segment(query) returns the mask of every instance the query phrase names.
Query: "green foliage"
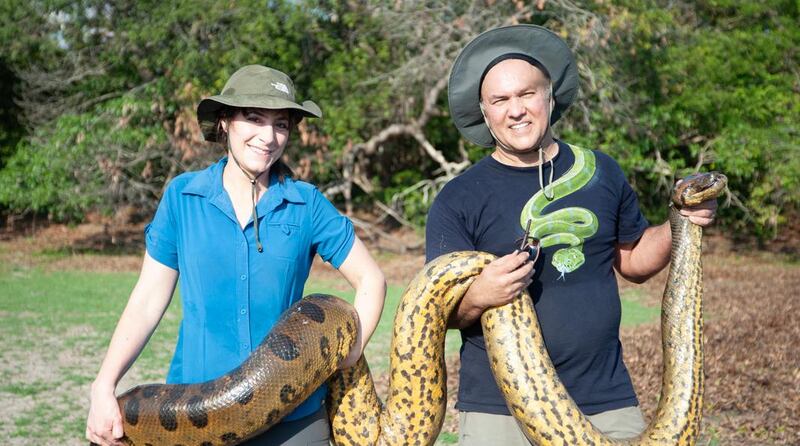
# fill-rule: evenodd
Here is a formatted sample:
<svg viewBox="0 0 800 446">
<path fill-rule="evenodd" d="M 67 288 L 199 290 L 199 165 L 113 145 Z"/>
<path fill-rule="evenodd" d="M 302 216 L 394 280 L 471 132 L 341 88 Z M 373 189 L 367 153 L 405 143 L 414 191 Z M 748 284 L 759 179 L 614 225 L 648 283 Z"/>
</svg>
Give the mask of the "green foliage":
<svg viewBox="0 0 800 446">
<path fill-rule="evenodd" d="M 5 165 L 5 161 L 13 152 L 15 147 L 24 134 L 24 130 L 19 119 L 21 111 L 13 101 L 13 88 L 18 82 L 17 78 L 2 59 L 0 59 L 0 170 Z"/>
<path fill-rule="evenodd" d="M 615 96 L 614 109 L 603 110 L 602 101 L 591 98 L 591 127 L 572 126 L 565 134 L 570 138 L 607 151 L 619 161 L 637 191 L 648 216 L 654 222 L 664 220 L 666 188 L 673 180 L 696 170 L 719 170 L 729 176 L 732 209 L 721 211 L 720 223 L 742 233 L 771 237 L 789 212 L 795 211 L 800 203 L 800 161 L 796 123 L 800 117 L 800 88 L 796 71 L 800 58 L 796 49 L 800 43 L 797 3 L 785 1 L 753 2 L 730 0 L 693 3 L 673 2 L 667 5 L 655 0 L 614 1 L 614 7 L 608 10 L 614 46 L 609 59 L 615 66 L 607 71 L 595 70 L 598 94 L 603 94 L 603 85 L 625 85 L 624 89 L 605 88 Z"/>
<path fill-rule="evenodd" d="M 149 159 L 126 159 L 119 156 L 119 150 L 138 155 L 143 147 L 164 145 L 166 138 L 158 121 L 152 119 L 150 101 L 124 97 L 106 102 L 91 113 L 61 115 L 51 127 L 37 129 L 33 136 L 20 145 L 0 174 L 0 201 L 14 208 L 27 208 L 37 212 L 52 212 L 57 219 L 80 218 L 86 209 L 103 208 L 114 202 L 123 200 L 122 193 L 137 193 L 135 188 L 123 190 L 120 186 L 123 177 L 140 177 L 148 163 Z M 163 183 L 165 178 L 150 178 L 151 182 Z M 153 192 L 148 198 L 152 201 L 158 197 Z"/>
<path fill-rule="evenodd" d="M 423 108 L 424 93 L 440 76 L 422 55 L 439 54 L 438 65 L 448 64 L 460 47 L 446 44 L 468 38 L 480 30 L 464 28 L 464 13 L 481 18 L 518 14 L 516 2 L 498 2 L 490 8 L 478 0 L 458 0 L 429 4 L 407 2 L 261 1 L 213 2 L 209 0 L 168 2 L 117 0 L 35 0 L 28 2 L 0 1 L 0 77 L 3 101 L 0 117 L 0 205 L 15 212 L 38 211 L 62 219 L 79 219 L 88 210 L 110 211 L 131 204 L 146 214 L 155 206 L 165 182 L 181 171 L 203 167 L 221 153 L 201 142 L 194 123 L 194 109 L 200 99 L 219 91 L 232 72 L 244 64 L 261 63 L 286 71 L 296 82 L 299 96 L 315 100 L 325 112 L 322 120 L 308 120 L 287 154 L 289 161 L 310 166 L 307 174 L 321 187 L 342 182 L 342 157 L 354 145 L 364 142 L 393 124 L 413 122 Z M 800 207 L 800 158 L 798 152 L 800 37 L 800 7 L 796 1 L 703 0 L 699 2 L 654 0 L 618 0 L 589 3 L 585 10 L 564 10 L 549 1 L 525 20 L 553 28 L 570 42 L 581 65 L 581 91 L 578 102 L 555 129 L 567 141 L 606 151 L 620 162 L 652 222 L 664 219 L 666 188 L 679 176 L 697 169 L 722 171 L 729 176 L 732 208 L 721 212 L 720 222 L 738 231 L 768 238 Z M 408 134 L 383 141 L 364 164 L 371 191 L 354 189 L 353 203 L 365 206 L 403 195 L 403 217 L 420 227 L 437 185 L 409 189 L 440 174 L 439 167 Z M 449 160 L 460 159 L 463 149 L 474 163 L 488 151 L 462 142 L 447 114 L 446 92 L 441 93 L 423 130 L 428 141 Z M 422 38 L 417 20 L 436 38 Z M 580 12 L 592 15 L 592 20 L 575 21 Z"/>
</svg>

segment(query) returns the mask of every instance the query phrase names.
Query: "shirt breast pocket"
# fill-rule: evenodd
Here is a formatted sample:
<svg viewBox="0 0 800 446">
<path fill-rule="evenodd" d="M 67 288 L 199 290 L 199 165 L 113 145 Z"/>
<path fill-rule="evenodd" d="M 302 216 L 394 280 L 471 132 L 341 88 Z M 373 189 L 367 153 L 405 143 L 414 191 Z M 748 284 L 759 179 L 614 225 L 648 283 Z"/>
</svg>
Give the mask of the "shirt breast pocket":
<svg viewBox="0 0 800 446">
<path fill-rule="evenodd" d="M 266 252 L 278 258 L 295 261 L 306 256 L 309 248 L 307 237 L 300 225 L 289 223 L 266 223 L 266 236 L 263 242 Z"/>
</svg>

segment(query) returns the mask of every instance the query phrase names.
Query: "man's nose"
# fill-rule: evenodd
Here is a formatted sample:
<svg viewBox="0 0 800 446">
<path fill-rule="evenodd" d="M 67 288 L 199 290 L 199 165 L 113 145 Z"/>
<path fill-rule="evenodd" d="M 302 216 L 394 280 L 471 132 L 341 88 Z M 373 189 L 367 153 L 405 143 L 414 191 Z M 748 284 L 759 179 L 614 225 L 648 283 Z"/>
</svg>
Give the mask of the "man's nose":
<svg viewBox="0 0 800 446">
<path fill-rule="evenodd" d="M 516 97 L 512 97 L 508 103 L 508 113 L 509 117 L 514 118 L 518 118 L 525 115 L 526 109 L 522 100 Z"/>
</svg>

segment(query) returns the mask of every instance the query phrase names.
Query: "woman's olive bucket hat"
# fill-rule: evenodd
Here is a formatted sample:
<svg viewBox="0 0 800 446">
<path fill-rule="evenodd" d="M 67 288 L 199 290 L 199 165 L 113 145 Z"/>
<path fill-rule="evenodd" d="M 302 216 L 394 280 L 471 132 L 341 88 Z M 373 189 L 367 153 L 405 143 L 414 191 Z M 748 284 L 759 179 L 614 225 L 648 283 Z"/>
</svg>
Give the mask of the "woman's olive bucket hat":
<svg viewBox="0 0 800 446">
<path fill-rule="evenodd" d="M 579 87 L 577 67 L 572 53 L 564 40 L 552 32 L 540 26 L 523 24 L 492 29 L 479 35 L 466 45 L 457 57 L 451 70 L 448 86 L 449 109 L 453 120 L 463 137 L 475 144 L 484 147 L 491 147 L 496 144 L 485 122 L 479 106 L 481 82 L 488 66 L 503 55 L 517 54 L 532 58 L 545 68 L 552 82 L 555 106 L 551 115 L 551 125 L 558 120 L 575 99 Z"/>
<path fill-rule="evenodd" d="M 249 65 L 241 68 L 232 75 L 225 85 L 221 94 L 204 99 L 199 104 L 197 110 L 197 118 L 205 140 L 213 142 L 217 141 L 216 127 L 217 123 L 217 112 L 224 106 L 228 106 L 244 108 L 285 109 L 296 110 L 299 115 L 309 117 L 322 117 L 322 110 L 313 101 L 304 101 L 300 105 L 295 98 L 295 89 L 291 78 L 281 71 L 259 65 Z"/>
</svg>

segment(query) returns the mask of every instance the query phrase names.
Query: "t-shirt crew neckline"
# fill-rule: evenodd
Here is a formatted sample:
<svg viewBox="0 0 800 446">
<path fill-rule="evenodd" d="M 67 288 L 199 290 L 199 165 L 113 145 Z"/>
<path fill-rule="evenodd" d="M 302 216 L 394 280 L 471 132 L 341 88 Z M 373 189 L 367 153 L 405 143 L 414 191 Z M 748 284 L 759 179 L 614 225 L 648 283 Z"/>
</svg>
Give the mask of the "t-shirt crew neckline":
<svg viewBox="0 0 800 446">
<path fill-rule="evenodd" d="M 500 162 L 491 155 L 486 157 L 486 158 L 490 167 L 507 172 L 515 172 L 524 173 L 537 172 L 540 166 L 540 165 L 522 167 L 520 166 L 513 166 Z M 565 150 L 569 150 L 569 146 L 565 143 L 559 140 L 556 140 L 559 149 L 554 158 L 552 159 L 553 165 L 557 164 L 561 158 Z M 544 164 L 544 168 L 549 169 L 551 165 L 550 159 L 547 159 Z"/>
</svg>

